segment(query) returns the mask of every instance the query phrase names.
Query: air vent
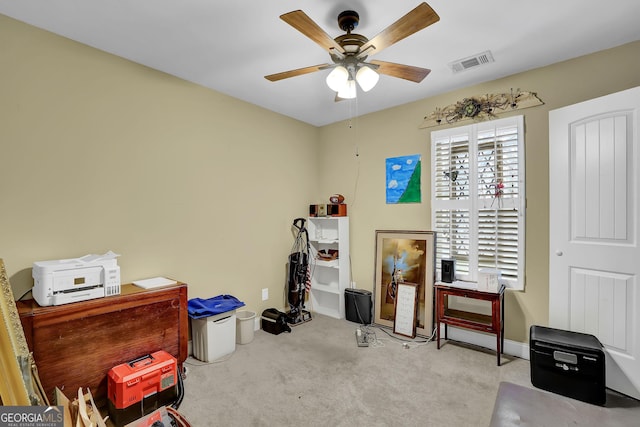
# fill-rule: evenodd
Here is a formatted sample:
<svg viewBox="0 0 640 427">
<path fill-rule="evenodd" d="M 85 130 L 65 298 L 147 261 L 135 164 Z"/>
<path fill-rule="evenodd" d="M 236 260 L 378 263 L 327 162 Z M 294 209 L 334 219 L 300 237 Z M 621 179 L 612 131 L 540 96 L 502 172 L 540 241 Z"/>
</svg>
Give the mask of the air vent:
<svg viewBox="0 0 640 427">
<path fill-rule="evenodd" d="M 461 59 L 448 64 L 454 73 L 456 73 L 472 68 L 494 62 L 493 56 L 490 51 L 486 51 L 463 59 Z"/>
</svg>

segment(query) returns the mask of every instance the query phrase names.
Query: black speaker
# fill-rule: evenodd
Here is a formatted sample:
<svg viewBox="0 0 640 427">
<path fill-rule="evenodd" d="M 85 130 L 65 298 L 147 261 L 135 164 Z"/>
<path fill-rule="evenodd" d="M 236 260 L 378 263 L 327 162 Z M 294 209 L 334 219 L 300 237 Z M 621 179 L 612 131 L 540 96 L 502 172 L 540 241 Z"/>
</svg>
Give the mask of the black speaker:
<svg viewBox="0 0 640 427">
<path fill-rule="evenodd" d="M 372 300 L 371 298 L 372 294 L 370 291 L 359 289 L 347 288 L 344 293 L 345 297 L 345 315 L 347 320 L 361 324 L 372 324 Z"/>
<path fill-rule="evenodd" d="M 450 283 L 454 282 L 455 278 L 455 259 L 441 259 L 441 281 L 446 283 Z"/>
<path fill-rule="evenodd" d="M 326 212 L 327 216 L 347 216 L 347 205 L 343 203 L 341 204 L 327 204 L 326 207 Z"/>
</svg>

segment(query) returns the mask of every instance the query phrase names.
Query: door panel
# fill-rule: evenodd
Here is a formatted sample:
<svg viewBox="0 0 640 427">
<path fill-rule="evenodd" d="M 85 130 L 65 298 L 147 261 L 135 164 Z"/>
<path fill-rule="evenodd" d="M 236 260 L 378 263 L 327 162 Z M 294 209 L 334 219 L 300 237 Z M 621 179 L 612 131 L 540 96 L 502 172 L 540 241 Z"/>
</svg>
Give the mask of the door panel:
<svg viewBox="0 0 640 427">
<path fill-rule="evenodd" d="M 572 198 L 570 220 L 572 224 L 572 238 L 578 240 L 613 240 L 628 244 L 632 236 L 628 234 L 630 222 L 634 214 L 628 210 L 634 207 L 628 203 L 627 191 L 633 184 L 633 177 L 626 165 L 632 149 L 631 142 L 631 113 L 623 114 L 618 113 L 613 116 L 608 114 L 572 124 L 570 129 L 571 141 L 570 153 L 571 157 L 570 173 L 571 177 L 570 187 Z"/>
<path fill-rule="evenodd" d="M 570 305 L 570 315 L 569 324 L 573 330 L 588 331 L 597 336 L 603 345 L 622 353 L 628 353 L 636 325 L 631 322 L 630 315 L 632 310 L 629 306 L 633 300 L 634 287 L 632 285 L 632 277 L 613 273 L 579 268 L 573 268 L 571 272 Z"/>
<path fill-rule="evenodd" d="M 549 326 L 592 334 L 600 340 L 607 350 L 607 386 L 640 399 L 640 329 L 637 325 L 640 319 L 640 296 L 638 280 L 640 273 L 640 258 L 637 205 L 639 199 L 638 172 L 638 138 L 640 99 L 639 87 L 550 112 L 550 231 Z"/>
</svg>

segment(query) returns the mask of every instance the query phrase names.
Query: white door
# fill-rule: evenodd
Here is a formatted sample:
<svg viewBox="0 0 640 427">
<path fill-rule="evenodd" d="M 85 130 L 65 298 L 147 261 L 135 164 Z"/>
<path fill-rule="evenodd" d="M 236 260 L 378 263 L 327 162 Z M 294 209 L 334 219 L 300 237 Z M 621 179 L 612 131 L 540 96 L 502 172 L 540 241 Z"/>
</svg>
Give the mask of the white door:
<svg viewBox="0 0 640 427">
<path fill-rule="evenodd" d="M 640 243 L 638 202 L 640 198 L 639 172 L 640 87 L 630 89 L 549 112 L 550 233 L 549 327 L 593 334 L 600 340 L 607 350 L 607 387 L 640 399 Z"/>
</svg>

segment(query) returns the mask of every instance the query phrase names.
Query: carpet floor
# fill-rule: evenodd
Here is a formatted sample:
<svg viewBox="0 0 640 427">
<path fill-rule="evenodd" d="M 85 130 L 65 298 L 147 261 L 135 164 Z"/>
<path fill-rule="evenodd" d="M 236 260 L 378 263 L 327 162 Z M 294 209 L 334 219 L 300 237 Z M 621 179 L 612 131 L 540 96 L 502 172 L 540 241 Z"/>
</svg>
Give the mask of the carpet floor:
<svg viewBox="0 0 640 427">
<path fill-rule="evenodd" d="M 212 363 L 205 363 L 190 357 L 185 363 L 188 372 L 184 383 L 185 395 L 179 411 L 195 426 L 349 426 L 488 426 L 491 422 L 496 398 L 501 383 L 506 382 L 531 389 L 529 361 L 505 355 L 500 366 L 496 366 L 495 351 L 451 341 L 444 342 L 439 351 L 434 343 L 420 337 L 410 340 L 393 335 L 390 330 L 371 326 L 367 328 L 370 346 L 357 347 L 355 333 L 358 324 L 314 314 L 313 320 L 292 328 L 292 332 L 275 335 L 260 330 L 255 331 L 252 342 L 236 346 L 234 352 Z"/>
<path fill-rule="evenodd" d="M 315 315 L 312 321 L 293 327 L 291 333 L 272 335 L 261 330 L 255 331 L 253 341 L 244 345 L 237 345 L 233 353 L 209 365 L 191 358 L 187 359 L 188 374 L 185 383 L 185 396 L 180 410 L 196 426 L 271 426 L 275 425 L 338 426 L 439 426 L 446 425 L 485 426 L 489 424 L 500 380 L 523 384 L 529 383 L 528 361 L 505 356 L 500 367 L 495 364 L 495 352 L 446 342 L 438 351 L 434 342 L 424 343 L 422 337 L 409 342 L 391 337 L 382 329 L 370 327 L 370 347 L 358 347 L 355 338 L 356 323 Z"/>
</svg>

